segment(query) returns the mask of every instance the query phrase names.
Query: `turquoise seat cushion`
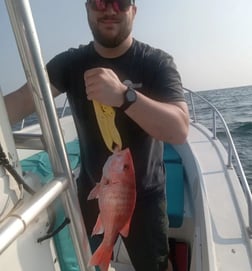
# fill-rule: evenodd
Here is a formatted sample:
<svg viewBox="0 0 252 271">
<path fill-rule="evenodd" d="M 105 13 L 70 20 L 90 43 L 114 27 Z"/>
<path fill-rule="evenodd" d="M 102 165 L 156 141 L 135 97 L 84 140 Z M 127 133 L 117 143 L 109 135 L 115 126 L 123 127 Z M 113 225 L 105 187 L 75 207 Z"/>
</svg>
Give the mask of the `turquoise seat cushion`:
<svg viewBox="0 0 252 271">
<path fill-rule="evenodd" d="M 170 227 L 177 228 L 181 226 L 183 222 L 184 210 L 184 179 L 183 168 L 182 164 L 178 163 L 165 163 L 166 177 L 166 183 L 167 205 L 167 211 L 169 219 L 170 225 Z"/>
<path fill-rule="evenodd" d="M 40 152 L 31 156 L 26 159 L 25 159 L 20 162 L 21 164 L 22 170 L 25 172 L 32 172 L 39 176 L 40 178 L 41 183 L 44 184 L 53 179 L 53 173 L 49 157 L 47 152 L 43 151 Z M 68 155 L 69 162 L 72 169 L 75 169 L 80 163 L 80 157 L 79 142 L 77 139 L 66 144 L 66 148 Z"/>
<path fill-rule="evenodd" d="M 181 226 L 183 222 L 184 210 L 184 173 L 183 169 L 182 160 L 180 156 L 173 146 L 167 143 L 164 143 L 164 152 L 163 156 L 166 174 L 166 183 L 167 205 L 167 213 L 169 218 L 170 226 L 171 227 L 177 228 Z"/>
<path fill-rule="evenodd" d="M 164 144 L 164 151 L 163 158 L 165 162 L 180 163 L 182 163 L 182 160 L 180 156 L 177 152 L 172 145 L 165 143 Z"/>
</svg>

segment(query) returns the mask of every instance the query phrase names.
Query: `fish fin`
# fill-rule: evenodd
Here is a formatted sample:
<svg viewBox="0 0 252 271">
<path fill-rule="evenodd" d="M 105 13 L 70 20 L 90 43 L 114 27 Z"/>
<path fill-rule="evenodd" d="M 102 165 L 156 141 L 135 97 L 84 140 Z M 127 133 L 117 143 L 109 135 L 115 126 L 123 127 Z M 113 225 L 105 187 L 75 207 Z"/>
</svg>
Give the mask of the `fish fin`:
<svg viewBox="0 0 252 271">
<path fill-rule="evenodd" d="M 102 271 L 108 271 L 109 266 L 112 255 L 113 249 L 113 247 L 105 247 L 102 242 L 101 244 L 94 253 L 90 260 L 88 264 L 90 266 L 99 266 L 101 270 Z"/>
<path fill-rule="evenodd" d="M 101 219 L 100 214 L 99 214 L 95 225 L 92 232 L 92 236 L 95 235 L 104 233 L 104 229 Z"/>
<path fill-rule="evenodd" d="M 100 185 L 100 183 L 97 183 L 96 185 L 90 192 L 87 199 L 90 200 L 95 199 L 99 197 Z"/>
<path fill-rule="evenodd" d="M 120 234 L 125 237 L 127 237 L 129 233 L 130 223 L 131 219 L 130 218 L 121 230 L 120 229 Z"/>
</svg>

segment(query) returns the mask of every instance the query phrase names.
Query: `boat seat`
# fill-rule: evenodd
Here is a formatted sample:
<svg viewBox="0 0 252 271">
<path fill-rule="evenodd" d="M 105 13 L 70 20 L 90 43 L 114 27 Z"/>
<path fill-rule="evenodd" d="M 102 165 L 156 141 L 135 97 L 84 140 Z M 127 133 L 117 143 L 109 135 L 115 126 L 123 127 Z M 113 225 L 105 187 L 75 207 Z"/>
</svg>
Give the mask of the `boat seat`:
<svg viewBox="0 0 252 271">
<path fill-rule="evenodd" d="M 169 223 L 171 228 L 177 228 L 181 226 L 183 222 L 184 212 L 184 171 L 181 158 L 174 148 L 170 144 L 164 143 L 164 163 L 166 174 L 166 183 L 167 205 L 167 212 L 169 219 Z"/>
<path fill-rule="evenodd" d="M 40 177 L 40 181 L 43 185 L 50 181 L 53 177 L 53 173 L 51 165 L 49 158 L 48 153 L 44 151 L 41 151 L 21 161 L 21 166 L 23 171 L 26 172 L 32 172 L 39 176 Z M 69 164 L 70 162 L 71 169 L 74 169 L 78 167 L 80 163 L 79 141 L 76 139 L 66 144 L 66 150 L 68 154 Z"/>
<path fill-rule="evenodd" d="M 180 156 L 174 148 L 173 146 L 167 143 L 164 143 L 164 151 L 163 158 L 165 162 L 176 163 L 180 163 L 181 165 L 182 161 L 182 160 Z"/>
</svg>

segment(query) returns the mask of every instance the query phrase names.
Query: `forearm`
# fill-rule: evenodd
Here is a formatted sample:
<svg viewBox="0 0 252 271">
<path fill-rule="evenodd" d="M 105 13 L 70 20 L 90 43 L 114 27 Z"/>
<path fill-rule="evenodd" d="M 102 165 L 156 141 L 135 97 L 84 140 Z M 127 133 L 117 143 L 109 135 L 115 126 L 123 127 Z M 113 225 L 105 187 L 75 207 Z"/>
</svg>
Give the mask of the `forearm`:
<svg viewBox="0 0 252 271">
<path fill-rule="evenodd" d="M 128 108 L 125 112 L 132 119 L 149 134 L 155 138 L 172 144 L 182 144 L 186 139 L 188 132 L 189 121 L 188 110 L 187 106 L 185 102 L 169 103 L 164 103 L 155 101 L 145 96 L 140 93 L 138 93 L 137 101 Z"/>
<path fill-rule="evenodd" d="M 35 112 L 35 106 L 33 96 L 28 86 L 28 84 L 26 84 L 22 86 L 22 87 L 15 91 L 5 96 L 4 95 L 4 99 L 10 123 L 14 124 L 22 120 L 22 119 Z M 57 97 L 60 93 L 52 84 L 51 87 L 53 97 Z"/>
<path fill-rule="evenodd" d="M 4 95 L 4 99 L 9 119 L 11 124 L 14 124 L 20 121 L 25 117 L 29 115 L 34 112 L 34 103 L 32 97 L 32 95 L 29 90 L 27 84 L 25 84 L 19 89 L 5 96 Z"/>
</svg>

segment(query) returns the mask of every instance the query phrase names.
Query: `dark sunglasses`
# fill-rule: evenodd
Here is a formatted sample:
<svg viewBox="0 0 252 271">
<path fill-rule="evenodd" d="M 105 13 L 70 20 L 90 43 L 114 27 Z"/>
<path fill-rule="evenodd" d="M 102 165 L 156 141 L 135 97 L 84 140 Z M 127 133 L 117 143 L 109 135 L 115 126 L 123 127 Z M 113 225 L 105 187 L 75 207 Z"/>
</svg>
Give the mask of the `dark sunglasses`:
<svg viewBox="0 0 252 271">
<path fill-rule="evenodd" d="M 107 6 L 110 2 L 112 5 L 113 9 L 117 12 L 126 12 L 129 8 L 130 6 L 134 4 L 135 1 L 133 0 L 88 0 L 87 2 L 90 4 L 91 8 L 95 11 L 105 11 L 107 8 Z"/>
</svg>

